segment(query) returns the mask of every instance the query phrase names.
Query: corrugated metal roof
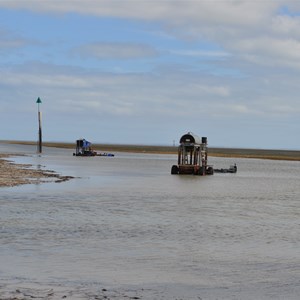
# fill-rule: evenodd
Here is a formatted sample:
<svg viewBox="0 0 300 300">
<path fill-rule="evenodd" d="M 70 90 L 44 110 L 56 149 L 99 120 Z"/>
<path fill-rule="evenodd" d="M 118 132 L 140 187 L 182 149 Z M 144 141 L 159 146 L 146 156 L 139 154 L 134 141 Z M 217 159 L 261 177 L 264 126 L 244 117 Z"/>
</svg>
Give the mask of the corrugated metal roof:
<svg viewBox="0 0 300 300">
<path fill-rule="evenodd" d="M 180 144 L 185 143 L 197 144 L 201 144 L 201 138 L 194 134 L 190 132 L 187 132 L 189 133 L 183 135 L 180 140 Z"/>
</svg>

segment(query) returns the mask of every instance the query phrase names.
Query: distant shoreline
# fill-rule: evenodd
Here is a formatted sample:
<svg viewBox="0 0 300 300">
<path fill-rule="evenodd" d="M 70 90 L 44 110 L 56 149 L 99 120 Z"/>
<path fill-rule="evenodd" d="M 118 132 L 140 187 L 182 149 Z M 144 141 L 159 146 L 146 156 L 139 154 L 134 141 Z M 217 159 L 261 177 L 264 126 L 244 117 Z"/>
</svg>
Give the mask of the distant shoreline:
<svg viewBox="0 0 300 300">
<path fill-rule="evenodd" d="M 222 157 L 245 158 L 265 159 L 278 160 L 300 161 L 300 150 L 279 150 L 257 149 L 228 148 L 222 148 L 208 147 L 208 155 L 212 157 Z M 133 153 L 166 154 L 177 154 L 178 146 L 167 146 L 145 145 L 128 145 L 106 144 L 100 144 L 96 143 L 92 144 L 93 150 L 101 152 L 129 152 Z M 53 142 L 44 142 L 43 146 L 47 147 L 51 147 L 71 149 L 75 149 L 75 143 Z M 28 141 L 2 141 L 2 143 L 13 144 L 32 145 L 36 145 L 36 142 Z"/>
</svg>

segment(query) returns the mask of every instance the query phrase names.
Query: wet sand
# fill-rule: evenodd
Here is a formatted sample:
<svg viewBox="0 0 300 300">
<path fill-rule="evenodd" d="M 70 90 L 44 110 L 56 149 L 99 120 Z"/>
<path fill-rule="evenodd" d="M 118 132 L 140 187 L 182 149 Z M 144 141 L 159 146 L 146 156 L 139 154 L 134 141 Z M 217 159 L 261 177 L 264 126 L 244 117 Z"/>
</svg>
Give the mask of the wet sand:
<svg viewBox="0 0 300 300">
<path fill-rule="evenodd" d="M 99 284 L 98 287 L 84 286 L 70 287 L 57 284 L 58 285 L 47 285 L 32 283 L 22 283 L 18 284 L 4 283 L 0 283 L 0 300 L 25 300 L 34 299 L 57 300 L 63 299 L 78 300 L 82 300 L 95 299 L 99 300 L 118 299 L 155 299 L 158 293 L 151 290 L 145 290 L 142 288 L 108 288 L 102 287 Z M 163 297 L 158 299 L 163 299 Z"/>
<path fill-rule="evenodd" d="M 10 154 L 0 154 L 0 187 L 11 187 L 26 184 L 37 184 L 52 181 L 59 183 L 70 179 L 74 177 L 68 176 L 63 176 L 51 170 L 33 169 L 31 165 L 21 164 L 16 164 L 9 160 Z"/>
</svg>

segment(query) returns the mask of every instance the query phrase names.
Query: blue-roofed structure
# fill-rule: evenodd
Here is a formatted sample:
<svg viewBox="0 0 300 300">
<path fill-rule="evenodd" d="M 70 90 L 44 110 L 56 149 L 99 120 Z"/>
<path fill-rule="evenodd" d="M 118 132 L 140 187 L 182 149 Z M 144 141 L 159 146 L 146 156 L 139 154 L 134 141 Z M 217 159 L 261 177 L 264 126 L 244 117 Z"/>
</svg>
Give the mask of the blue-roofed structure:
<svg viewBox="0 0 300 300">
<path fill-rule="evenodd" d="M 84 139 L 78 139 L 80 140 L 76 140 L 76 152 L 72 155 L 79 156 L 96 156 L 97 154 L 96 152 L 92 150 L 91 146 L 91 142 L 88 141 Z"/>
<path fill-rule="evenodd" d="M 92 143 L 84 139 L 79 139 L 77 140 L 76 141 L 76 152 L 72 154 L 75 156 L 107 156 L 112 157 L 115 155 L 111 153 L 98 153 L 92 149 Z"/>
</svg>

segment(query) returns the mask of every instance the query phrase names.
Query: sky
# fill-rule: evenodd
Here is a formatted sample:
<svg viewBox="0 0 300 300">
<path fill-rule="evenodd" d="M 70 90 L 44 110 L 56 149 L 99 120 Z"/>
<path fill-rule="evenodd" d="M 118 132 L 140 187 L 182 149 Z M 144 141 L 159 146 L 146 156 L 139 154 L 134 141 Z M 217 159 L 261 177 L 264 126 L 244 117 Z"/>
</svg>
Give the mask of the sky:
<svg viewBox="0 0 300 300">
<path fill-rule="evenodd" d="M 42 115 L 43 141 L 72 142 L 80 138 L 85 138 L 93 143 L 161 145 L 178 145 L 181 136 L 188 132 L 207 137 L 209 146 L 214 147 L 300 150 L 300 83 L 300 1 L 280 0 L 107 0 L 0 0 L 0 140 L 17 140 L 36 141 L 38 137 L 38 108 L 36 101 L 39 96 L 42 101 L 40 108 Z"/>
</svg>

